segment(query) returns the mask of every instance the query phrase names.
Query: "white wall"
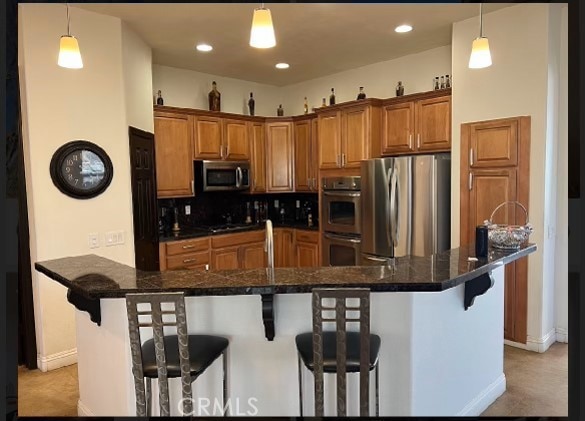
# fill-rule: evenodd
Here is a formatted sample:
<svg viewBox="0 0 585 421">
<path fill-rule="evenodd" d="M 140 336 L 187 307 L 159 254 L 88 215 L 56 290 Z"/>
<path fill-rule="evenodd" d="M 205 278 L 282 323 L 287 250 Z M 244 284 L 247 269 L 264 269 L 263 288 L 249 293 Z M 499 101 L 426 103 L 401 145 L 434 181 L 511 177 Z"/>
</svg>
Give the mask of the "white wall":
<svg viewBox="0 0 585 421">
<path fill-rule="evenodd" d="M 218 90 L 221 94 L 221 112 L 249 115 L 247 104 L 251 91 L 255 99 L 255 116 L 276 116 L 276 110 L 282 102 L 281 91 L 275 86 L 230 78 L 189 70 L 153 64 L 153 95 L 160 89 L 164 101 L 164 105 L 208 110 L 208 94 L 211 89 L 212 81 L 216 81 Z"/>
<path fill-rule="evenodd" d="M 19 9 L 19 59 L 27 189 L 31 243 L 31 262 L 92 253 L 133 266 L 134 259 L 130 186 L 130 174 L 125 92 L 124 77 L 131 79 L 130 70 L 123 72 L 122 25 L 119 19 L 71 7 L 71 31 L 78 38 L 85 68 L 78 70 L 65 69 L 57 66 L 59 39 L 66 27 L 65 8 L 63 4 L 20 4 Z M 42 369 L 53 368 L 75 361 L 75 323 L 73 307 L 66 300 L 66 289 L 32 269 L 38 354 Z M 111 185 L 101 196 L 87 200 L 77 200 L 61 194 L 53 184 L 49 175 L 49 162 L 56 149 L 67 142 L 76 139 L 85 139 L 96 143 L 106 150 L 113 162 L 114 176 Z M 104 248 L 104 233 L 111 230 L 125 231 L 125 244 Z M 132 116 L 132 121 L 146 129 L 153 127 L 137 109 Z M 88 233 L 100 233 L 101 248 L 88 249 Z M 131 108 L 141 102 L 130 99 Z"/>
<path fill-rule="evenodd" d="M 552 331 L 554 336 L 554 275 L 556 208 L 556 184 L 557 103 L 558 69 L 556 63 L 560 29 L 558 9 L 561 5 L 524 4 L 506 8 L 484 15 L 484 32 L 490 41 L 493 63 L 490 68 L 475 70 L 467 68 L 472 40 L 477 36 L 477 17 L 453 24 L 452 61 L 454 79 L 453 88 L 453 162 L 460 162 L 460 125 L 466 122 L 522 115 L 532 116 L 531 134 L 529 218 L 535 229 L 530 241 L 538 243 L 538 251 L 529 257 L 528 286 L 528 347 L 543 350 L 543 342 Z M 453 166 L 452 177 L 452 245 L 459 245 L 459 184 L 459 166 Z"/>
<path fill-rule="evenodd" d="M 405 87 L 405 94 L 428 91 L 433 89 L 433 81 L 434 77 L 451 73 L 451 46 L 443 46 L 419 53 L 369 65 L 283 87 L 284 106 L 286 115 L 299 115 L 303 113 L 304 97 L 307 96 L 309 108 L 321 106 L 322 98 L 326 98 L 328 104 L 331 88 L 335 88 L 336 102 L 344 102 L 356 99 L 360 86 L 364 86 L 364 91 L 368 97 L 386 98 L 395 96 L 395 87 L 400 80 Z"/>
<path fill-rule="evenodd" d="M 568 159 L 568 52 L 568 8 L 565 4 L 561 11 L 560 44 L 560 55 L 559 112 L 557 169 L 557 197 L 556 201 L 558 205 L 557 212 L 555 274 L 555 288 L 556 326 L 557 340 L 565 342 L 568 340 L 568 199 L 568 171 L 567 167 Z"/>
</svg>

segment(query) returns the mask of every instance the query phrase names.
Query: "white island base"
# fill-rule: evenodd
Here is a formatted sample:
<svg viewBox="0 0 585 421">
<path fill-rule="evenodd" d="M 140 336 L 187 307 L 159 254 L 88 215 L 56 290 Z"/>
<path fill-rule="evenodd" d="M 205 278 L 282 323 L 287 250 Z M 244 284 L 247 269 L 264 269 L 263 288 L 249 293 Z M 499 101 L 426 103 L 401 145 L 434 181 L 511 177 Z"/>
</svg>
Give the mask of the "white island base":
<svg viewBox="0 0 585 421">
<path fill-rule="evenodd" d="M 439 292 L 376 292 L 371 294 L 371 331 L 381 336 L 380 365 L 380 416 L 478 416 L 505 391 L 506 383 L 503 367 L 504 267 L 492 271 L 494 286 L 483 295 L 476 297 L 474 304 L 466 312 L 463 305 L 464 285 Z M 297 357 L 294 339 L 296 334 L 311 330 L 311 294 L 276 294 L 274 301 L 276 337 L 270 342 L 265 338 L 260 295 L 186 297 L 189 333 L 217 334 L 229 338 L 229 379 L 230 415 L 299 416 Z M 134 384 L 132 376 L 125 299 L 101 299 L 101 327 L 91 322 L 87 313 L 76 310 L 78 367 L 80 398 L 78 404 L 79 415 L 114 416 L 135 416 Z M 220 415 L 222 380 L 221 357 L 193 384 L 194 416 Z M 304 415 L 313 415 L 313 375 L 303 368 Z M 335 415 L 335 386 L 333 374 L 325 374 L 325 415 Z M 357 374 L 349 374 L 348 379 L 348 415 L 358 415 L 357 393 L 358 389 Z M 180 415 L 180 379 L 170 379 L 171 415 Z M 374 376 L 372 371 L 370 378 L 371 415 L 374 415 Z M 153 415 L 158 413 L 158 391 L 155 380 L 153 390 L 155 408 Z"/>
</svg>

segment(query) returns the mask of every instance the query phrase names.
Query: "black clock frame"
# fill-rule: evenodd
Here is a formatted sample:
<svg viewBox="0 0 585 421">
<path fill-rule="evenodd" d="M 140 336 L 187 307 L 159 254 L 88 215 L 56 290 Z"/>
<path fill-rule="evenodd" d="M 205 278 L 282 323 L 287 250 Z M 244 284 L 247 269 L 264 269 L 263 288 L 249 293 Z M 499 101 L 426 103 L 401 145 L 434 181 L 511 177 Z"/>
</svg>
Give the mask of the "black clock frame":
<svg viewBox="0 0 585 421">
<path fill-rule="evenodd" d="M 55 186 L 63 193 L 71 197 L 78 199 L 87 199 L 95 197 L 99 195 L 105 191 L 111 183 L 113 176 L 113 166 L 110 158 L 106 152 L 99 146 L 91 142 L 83 140 L 75 140 L 67 143 L 63 145 L 54 153 L 50 163 L 50 175 Z M 92 189 L 84 190 L 70 185 L 61 172 L 62 165 L 66 157 L 73 152 L 82 150 L 89 150 L 98 156 L 104 164 L 104 177 L 98 186 Z"/>
</svg>

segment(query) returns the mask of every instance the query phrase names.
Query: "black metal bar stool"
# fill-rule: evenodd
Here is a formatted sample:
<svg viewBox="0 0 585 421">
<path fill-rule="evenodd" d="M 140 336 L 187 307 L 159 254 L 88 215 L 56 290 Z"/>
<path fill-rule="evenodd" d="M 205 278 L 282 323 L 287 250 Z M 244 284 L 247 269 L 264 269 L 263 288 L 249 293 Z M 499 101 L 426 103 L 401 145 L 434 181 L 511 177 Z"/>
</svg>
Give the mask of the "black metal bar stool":
<svg viewBox="0 0 585 421">
<path fill-rule="evenodd" d="M 360 416 L 369 416 L 369 372 L 375 368 L 375 388 L 376 416 L 379 416 L 379 353 L 381 342 L 379 335 L 370 334 L 370 290 L 365 288 L 341 288 L 339 289 L 313 289 L 312 296 L 313 331 L 297 335 L 295 339 L 298 355 L 299 397 L 300 413 L 303 417 L 302 370 L 302 363 L 314 374 L 315 396 L 315 416 L 323 416 L 324 408 L 324 373 L 336 373 L 337 387 L 337 416 L 347 416 L 347 406 L 346 373 L 359 373 L 359 388 Z M 323 331 L 323 322 L 336 322 L 336 331 Z M 358 322 L 359 331 L 346 331 L 347 323 Z M 346 304 L 349 299 L 359 299 L 359 305 L 353 306 Z M 334 299 L 335 306 L 327 306 L 322 303 L 326 299 Z M 335 313 L 333 317 L 326 316 L 331 312 Z"/>
<path fill-rule="evenodd" d="M 133 373 L 136 397 L 136 416 L 150 416 L 152 403 L 151 387 L 152 379 L 158 379 L 160 416 L 169 416 L 170 412 L 168 378 L 181 378 L 181 384 L 183 403 L 183 415 L 193 415 L 192 396 L 192 384 L 218 357 L 223 356 L 223 393 L 224 415 L 226 415 L 228 398 L 227 389 L 227 352 L 229 341 L 225 337 L 206 335 L 188 335 L 186 318 L 184 294 L 180 293 L 147 293 L 127 294 L 126 299 Z M 153 338 L 142 343 L 140 337 L 140 328 L 153 328 Z M 163 329 L 168 326 L 175 326 L 177 335 L 165 335 Z M 138 310 L 138 304 L 145 304 L 150 306 L 149 310 Z M 172 306 L 172 310 L 163 310 L 162 305 L 168 303 Z M 145 318 L 151 320 L 141 321 Z"/>
</svg>

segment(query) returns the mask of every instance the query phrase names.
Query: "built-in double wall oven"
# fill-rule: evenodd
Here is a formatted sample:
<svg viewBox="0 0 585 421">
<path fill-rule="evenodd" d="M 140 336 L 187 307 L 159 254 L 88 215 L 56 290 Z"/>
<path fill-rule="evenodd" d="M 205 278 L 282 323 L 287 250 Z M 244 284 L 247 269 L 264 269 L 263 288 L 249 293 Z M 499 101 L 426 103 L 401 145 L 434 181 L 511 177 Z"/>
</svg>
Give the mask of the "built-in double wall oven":
<svg viewBox="0 0 585 421">
<path fill-rule="evenodd" d="M 361 238 L 360 193 L 361 185 L 359 175 L 350 177 L 338 177 L 322 178 L 322 214 L 320 220 L 323 227 L 322 252 L 324 266 L 352 266 L 360 264 L 361 254 Z"/>
</svg>

